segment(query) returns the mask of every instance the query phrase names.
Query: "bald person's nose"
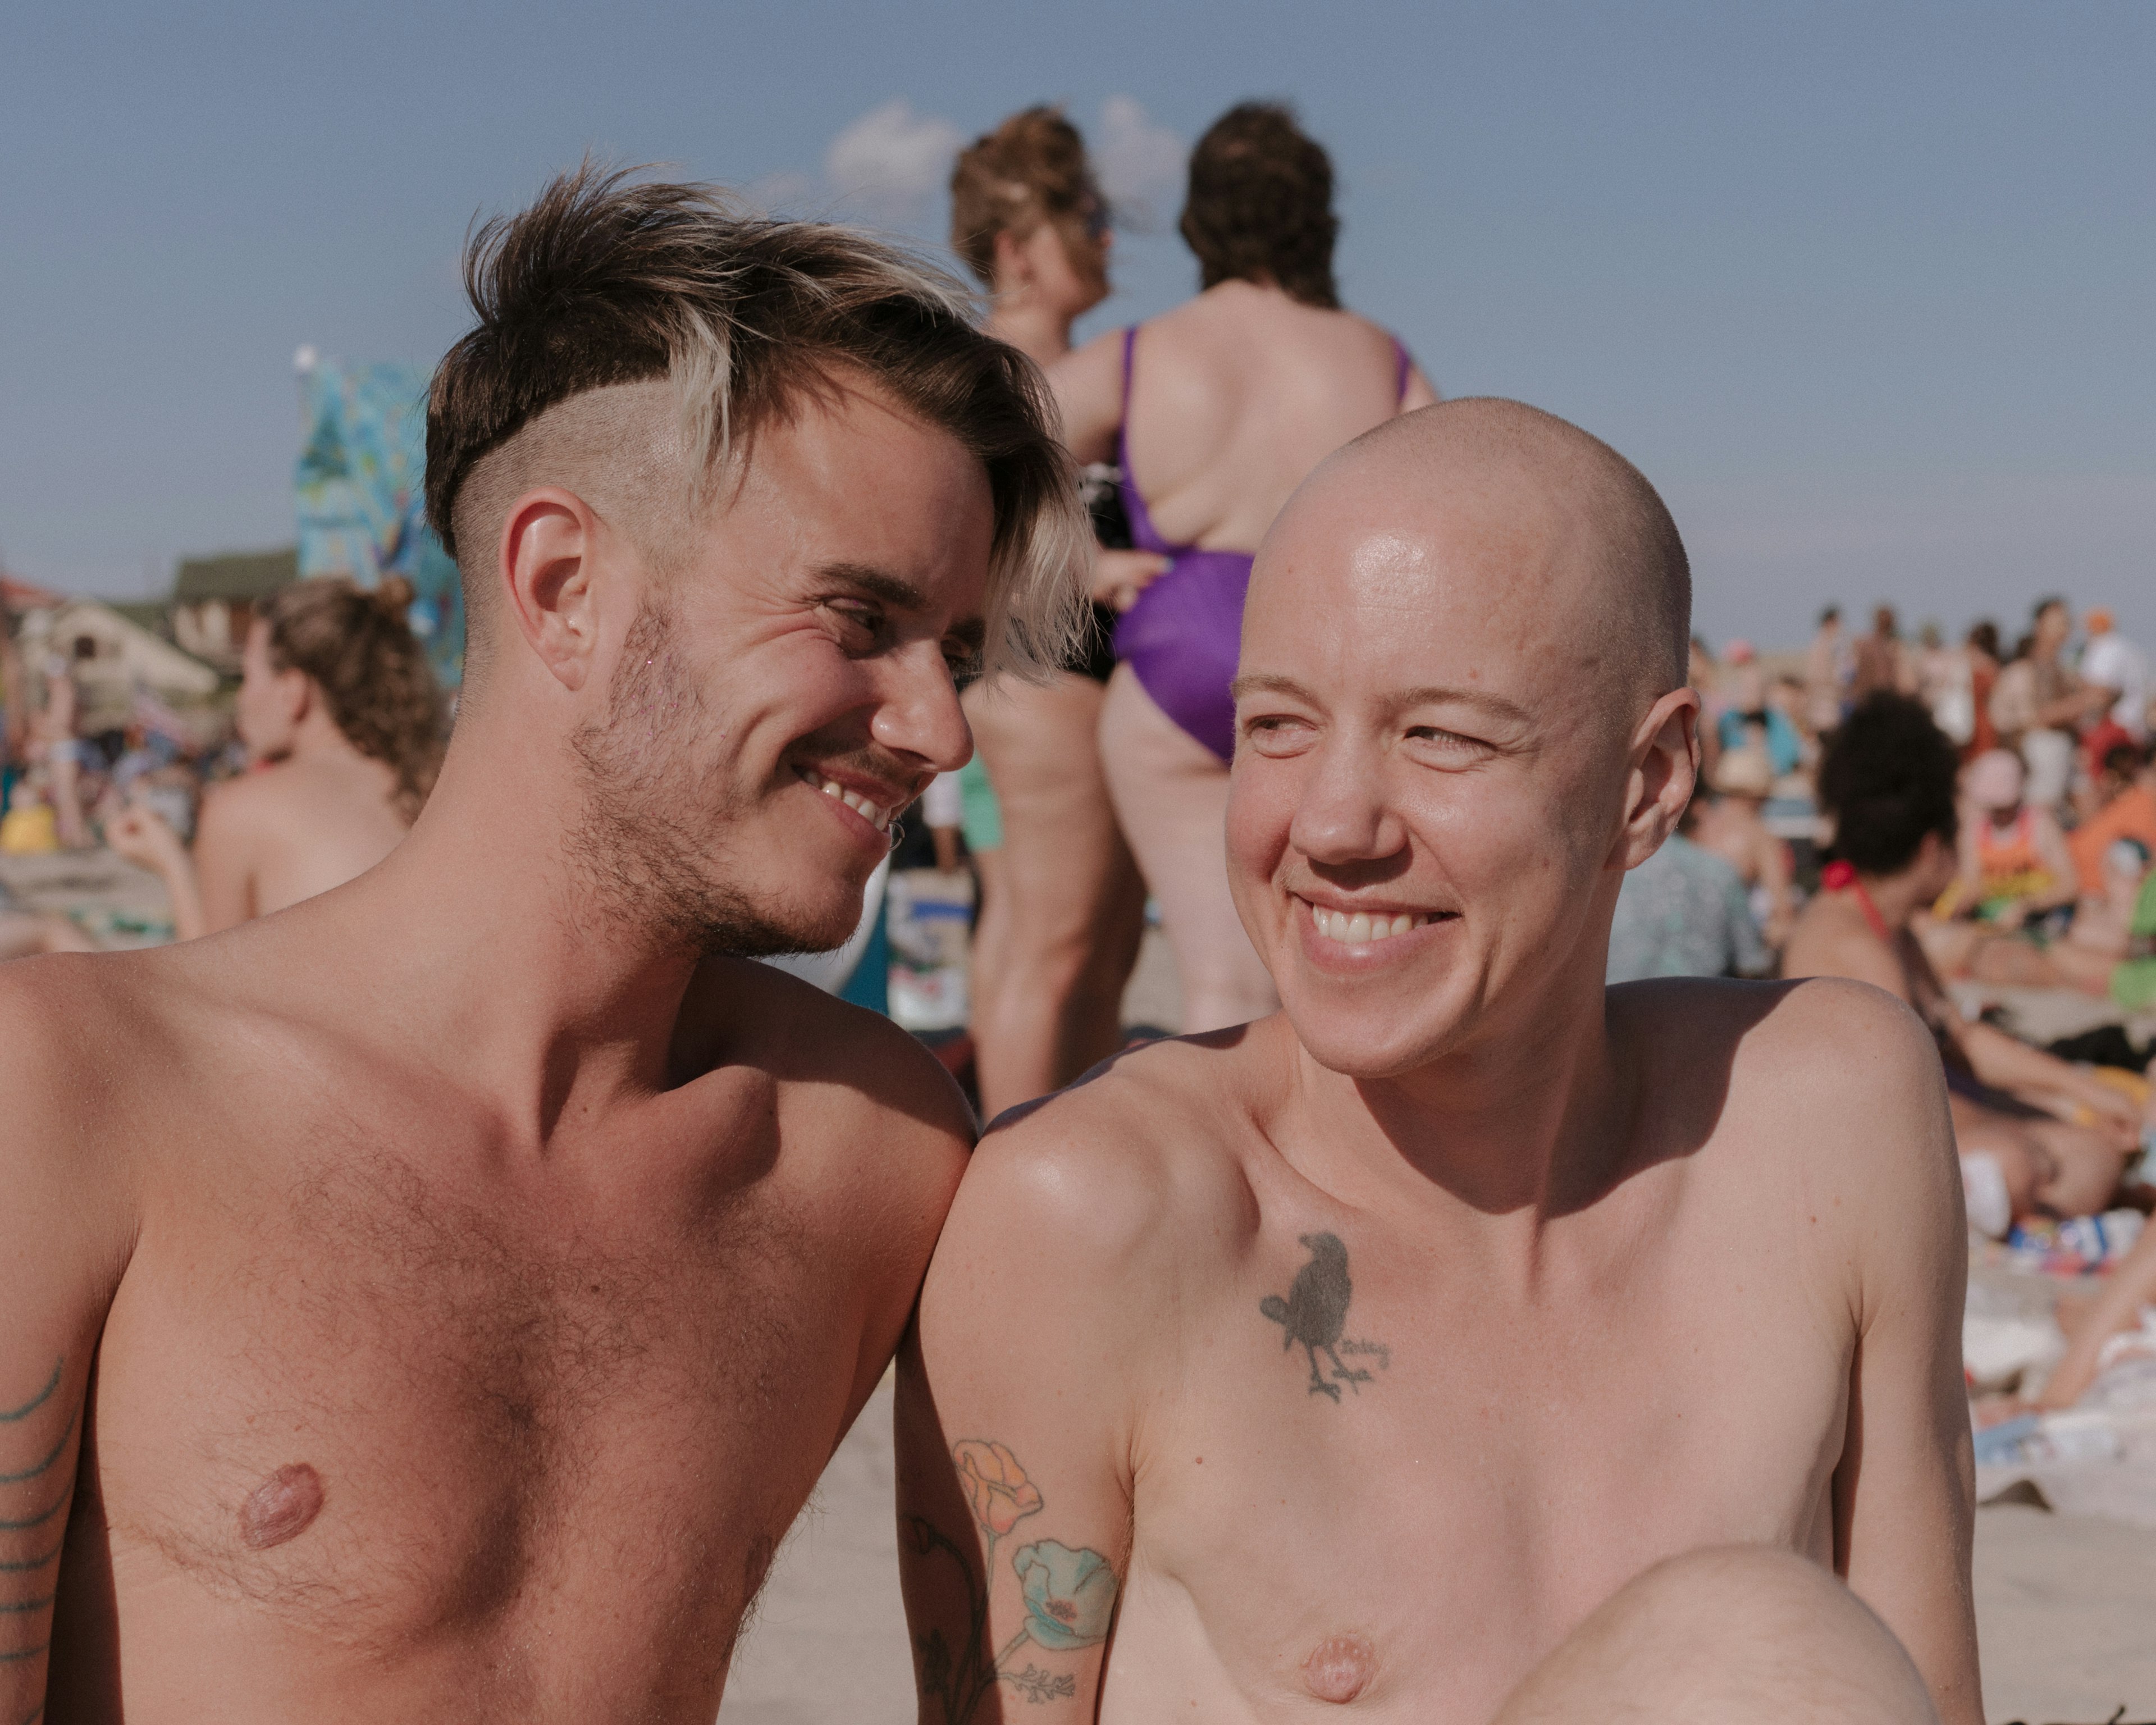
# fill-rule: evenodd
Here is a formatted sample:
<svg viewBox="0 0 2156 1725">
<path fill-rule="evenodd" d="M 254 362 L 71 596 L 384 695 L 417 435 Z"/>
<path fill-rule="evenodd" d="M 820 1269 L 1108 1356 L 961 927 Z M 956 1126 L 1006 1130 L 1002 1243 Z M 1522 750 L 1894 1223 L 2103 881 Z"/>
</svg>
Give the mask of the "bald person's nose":
<svg viewBox="0 0 2156 1725">
<path fill-rule="evenodd" d="M 1305 783 L 1290 834 L 1296 849 L 1313 862 L 1342 864 L 1371 860 L 1393 855 L 1406 844 L 1406 829 L 1390 806 L 1379 762 L 1364 750 L 1337 747 L 1325 753 Z"/>
</svg>

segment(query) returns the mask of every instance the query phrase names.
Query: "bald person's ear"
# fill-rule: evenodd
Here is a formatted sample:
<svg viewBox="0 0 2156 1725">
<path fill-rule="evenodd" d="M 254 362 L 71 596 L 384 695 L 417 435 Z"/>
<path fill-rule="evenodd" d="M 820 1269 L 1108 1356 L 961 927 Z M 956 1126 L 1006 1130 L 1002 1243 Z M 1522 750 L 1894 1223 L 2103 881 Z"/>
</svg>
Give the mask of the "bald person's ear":
<svg viewBox="0 0 2156 1725">
<path fill-rule="evenodd" d="M 506 603 L 534 652 L 562 686 L 573 691 L 583 687 L 598 640 L 594 559 L 598 526 L 589 507 L 572 493 L 553 486 L 527 492 L 511 506 L 505 521 L 501 560 Z"/>
<path fill-rule="evenodd" d="M 1676 831 L 1697 787 L 1700 760 L 1697 725 L 1701 698 L 1687 686 L 1661 696 L 1633 733 L 1626 785 L 1625 823 L 1612 860 L 1628 870 L 1646 860 Z"/>
</svg>

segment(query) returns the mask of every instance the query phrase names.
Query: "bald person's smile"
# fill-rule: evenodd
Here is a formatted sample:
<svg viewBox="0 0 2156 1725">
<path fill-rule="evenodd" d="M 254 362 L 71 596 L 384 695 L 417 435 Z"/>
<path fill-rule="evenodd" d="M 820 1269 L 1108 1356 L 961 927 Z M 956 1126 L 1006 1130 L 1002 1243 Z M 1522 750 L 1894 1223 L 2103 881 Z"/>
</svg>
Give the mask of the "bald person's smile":
<svg viewBox="0 0 2156 1725">
<path fill-rule="evenodd" d="M 1406 958 L 1422 950 L 1443 929 L 1460 921 L 1457 912 L 1424 910 L 1363 901 L 1326 905 L 1292 891 L 1290 895 L 1306 955 L 1321 968 L 1352 974 Z"/>
</svg>

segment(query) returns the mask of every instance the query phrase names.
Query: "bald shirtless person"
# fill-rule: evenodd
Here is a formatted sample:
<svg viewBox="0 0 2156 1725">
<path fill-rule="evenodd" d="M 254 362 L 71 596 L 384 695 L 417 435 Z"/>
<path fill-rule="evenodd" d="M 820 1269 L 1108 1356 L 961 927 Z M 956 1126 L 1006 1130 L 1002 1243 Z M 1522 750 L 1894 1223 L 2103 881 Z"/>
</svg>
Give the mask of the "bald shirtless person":
<svg viewBox="0 0 2156 1725">
<path fill-rule="evenodd" d="M 963 1100 L 906 1034 L 740 955 L 836 946 L 851 930 L 896 812 L 969 752 L 953 668 L 1066 644 L 1084 525 L 1031 368 L 970 328 L 955 289 L 844 229 L 744 221 L 696 187 L 628 184 L 584 172 L 480 237 L 469 270 L 479 322 L 436 372 L 429 424 L 429 515 L 465 570 L 472 639 L 463 709 L 433 797 L 405 842 L 356 881 L 222 935 L 142 955 L 23 960 L 0 980 L 0 1719 L 105 1722 L 519 1721 L 710 1725 L 742 1614 L 780 1538 L 894 1350 L 971 1137 Z"/>
<path fill-rule="evenodd" d="M 1672 832 L 1696 782 L 1697 695 L 1684 685 L 1690 581 L 1676 531 L 1648 483 L 1613 452 L 1564 423 L 1512 403 L 1470 400 L 1403 415 L 1331 458 L 1291 501 L 1259 553 L 1242 643 L 1227 852 L 1240 912 L 1283 999 L 1276 1017 L 1137 1052 L 987 1137 L 951 1212 L 901 1372 L 901 1536 L 925 1721 L 1289 1722 L 1329 1714 L 1435 1725 L 1593 1719 L 1980 1722 L 1969 1577 L 1970 1449 L 1958 1349 L 1964 1261 L 1959 1189 L 1938 1059 L 1915 1016 L 1881 992 L 1843 983 L 1602 982 L 1619 882 Z"/>
</svg>

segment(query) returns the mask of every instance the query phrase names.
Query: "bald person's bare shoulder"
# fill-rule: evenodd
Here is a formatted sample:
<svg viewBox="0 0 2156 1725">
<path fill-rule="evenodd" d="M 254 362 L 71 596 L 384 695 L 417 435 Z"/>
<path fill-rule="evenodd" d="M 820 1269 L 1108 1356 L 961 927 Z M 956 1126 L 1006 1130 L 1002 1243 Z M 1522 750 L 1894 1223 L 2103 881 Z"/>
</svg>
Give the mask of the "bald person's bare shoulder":
<svg viewBox="0 0 2156 1725">
<path fill-rule="evenodd" d="M 1871 1188 L 1881 1180 L 1928 1193 L 1958 1188 L 1949 1157 L 1927 1158 L 1921 1151 L 1945 1119 L 1943 1084 L 1935 1045 L 1918 1015 L 1900 1000 L 1870 984 L 1829 976 L 1779 983 L 1676 978 L 1621 985 L 1608 991 L 1613 1040 L 1637 1060 L 1645 1108 L 1655 1125 L 1644 1137 L 1712 1145 L 1722 1161 L 1795 1169 L 1809 1180 Z"/>
<path fill-rule="evenodd" d="M 1001 1116 L 981 1140 L 952 1219 L 952 1225 L 1027 1226 L 1052 1231 L 1101 1261 L 1131 1269 L 1135 1258 L 1152 1255 L 1181 1264 L 1194 1244 L 1218 1238 L 1220 1219 L 1245 1213 L 1252 1202 L 1245 1160 L 1263 1139 L 1258 1126 L 1266 1093 L 1280 1085 L 1281 1067 L 1269 1055 L 1277 1020 L 1150 1044 L 1111 1057 L 1068 1090 Z"/>
</svg>

